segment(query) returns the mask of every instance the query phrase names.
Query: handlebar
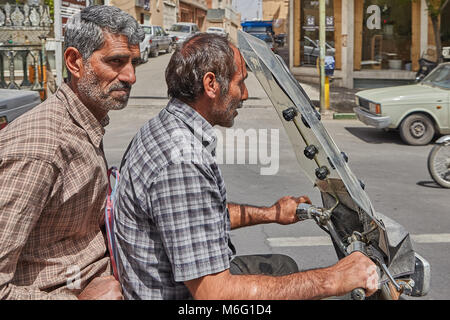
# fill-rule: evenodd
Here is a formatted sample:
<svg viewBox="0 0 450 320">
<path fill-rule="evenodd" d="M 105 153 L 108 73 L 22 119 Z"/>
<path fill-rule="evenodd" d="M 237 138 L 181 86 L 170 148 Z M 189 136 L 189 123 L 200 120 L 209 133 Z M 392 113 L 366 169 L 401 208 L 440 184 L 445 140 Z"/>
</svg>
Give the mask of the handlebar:
<svg viewBox="0 0 450 320">
<path fill-rule="evenodd" d="M 297 208 L 296 213 L 300 220 L 305 220 L 309 219 L 318 218 L 321 224 L 327 227 L 330 235 L 335 242 L 338 248 L 342 251 L 344 255 L 348 255 L 354 252 L 359 251 L 366 255 L 365 245 L 363 242 L 356 240 L 351 242 L 349 246 L 346 247 L 338 235 L 335 229 L 333 224 L 330 219 L 331 212 L 327 212 L 322 209 L 318 208 L 306 203 L 300 203 Z M 357 288 L 351 291 L 351 296 L 353 300 L 364 300 L 366 296 L 364 288 Z"/>
</svg>

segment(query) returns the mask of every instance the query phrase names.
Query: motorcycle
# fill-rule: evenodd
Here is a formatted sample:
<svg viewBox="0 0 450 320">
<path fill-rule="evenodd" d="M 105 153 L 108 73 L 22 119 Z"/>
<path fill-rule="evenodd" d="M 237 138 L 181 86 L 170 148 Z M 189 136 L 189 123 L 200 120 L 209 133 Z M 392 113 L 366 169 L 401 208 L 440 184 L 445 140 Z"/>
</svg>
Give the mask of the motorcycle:
<svg viewBox="0 0 450 320">
<path fill-rule="evenodd" d="M 416 74 L 415 81 L 418 82 L 422 81 L 438 64 L 438 63 L 428 60 L 424 58 L 420 58 L 419 61 L 419 69 Z"/>
<path fill-rule="evenodd" d="M 450 188 L 450 135 L 446 135 L 438 139 L 428 155 L 427 164 L 428 170 L 431 176 L 436 183 L 445 188 Z"/>
<path fill-rule="evenodd" d="M 396 300 L 403 294 L 411 296 L 423 296 L 427 294 L 430 287 L 431 268 L 428 261 L 414 251 L 409 234 L 402 226 L 386 216 L 375 211 L 365 190 L 365 185 L 353 174 L 348 165 L 348 156 L 340 151 L 321 122 L 321 116 L 299 83 L 291 73 L 281 57 L 273 53 L 264 42 L 242 31 L 238 31 L 238 46 L 249 69 L 253 72 L 270 99 L 280 119 L 293 146 L 298 162 L 311 182 L 320 190 L 323 206 L 315 206 L 307 204 L 300 204 L 297 209 L 297 214 L 300 220 L 313 219 L 321 229 L 331 237 L 338 259 L 342 259 L 356 250 L 371 258 L 378 267 L 380 277 L 379 290 L 369 298 Z M 350 294 L 353 300 L 362 300 L 366 298 L 363 288 L 357 288 Z"/>
</svg>

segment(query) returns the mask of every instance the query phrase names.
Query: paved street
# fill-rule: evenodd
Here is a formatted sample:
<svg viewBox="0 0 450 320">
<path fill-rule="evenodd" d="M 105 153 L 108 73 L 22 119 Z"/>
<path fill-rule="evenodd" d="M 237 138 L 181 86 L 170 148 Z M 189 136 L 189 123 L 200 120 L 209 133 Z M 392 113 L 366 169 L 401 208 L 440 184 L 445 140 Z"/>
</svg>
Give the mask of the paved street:
<svg viewBox="0 0 450 320">
<path fill-rule="evenodd" d="M 355 120 L 324 120 L 323 123 L 341 150 L 349 156 L 349 166 L 359 179 L 365 182 L 367 192 L 376 210 L 389 216 L 404 226 L 412 235 L 416 250 L 432 264 L 432 289 L 426 299 L 450 299 L 450 217 L 450 191 L 439 187 L 432 182 L 426 167 L 426 159 L 431 146 L 416 147 L 403 145 L 397 133 L 388 133 L 368 127 Z M 278 117 L 265 94 L 251 72 L 246 83 L 249 90 L 249 99 L 240 111 L 234 126 L 245 130 L 261 130 L 269 134 L 263 145 L 269 145 L 270 165 L 279 167 L 275 175 L 261 175 L 261 169 L 269 166 L 259 153 L 257 164 L 228 164 L 225 160 L 221 167 L 226 182 L 229 201 L 259 205 L 270 205 L 284 195 L 308 195 L 315 204 L 321 205 L 320 193 L 305 176 L 297 162 L 293 151 Z M 316 226 L 314 222 L 307 221 L 290 226 L 266 225 L 234 230 L 231 236 L 239 254 L 262 253 L 280 253 L 287 254 L 294 258 L 302 270 L 336 263 L 336 255 L 325 233 Z M 132 137 L 143 124 L 158 113 L 167 102 L 164 70 L 170 58 L 169 54 L 164 54 L 137 68 L 137 84 L 132 89 L 129 106 L 123 110 L 110 112 L 111 121 L 105 136 L 105 150 L 109 165 L 118 165 L 124 151 Z M 237 149 L 227 140 L 223 148 L 223 155 Z M 274 145 L 270 140 L 270 134 L 278 132 L 279 137 Z M 316 94 L 305 85 L 305 91 Z M 226 137 L 226 130 L 219 130 Z"/>
</svg>

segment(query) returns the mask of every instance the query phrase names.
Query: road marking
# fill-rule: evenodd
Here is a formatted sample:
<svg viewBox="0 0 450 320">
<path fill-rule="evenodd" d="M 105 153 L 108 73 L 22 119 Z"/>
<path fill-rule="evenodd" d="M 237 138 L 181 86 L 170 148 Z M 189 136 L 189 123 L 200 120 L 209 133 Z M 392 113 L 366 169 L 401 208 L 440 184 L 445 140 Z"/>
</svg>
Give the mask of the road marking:
<svg viewBox="0 0 450 320">
<path fill-rule="evenodd" d="M 450 233 L 443 233 L 441 234 L 428 234 L 412 235 L 412 240 L 416 242 L 417 243 L 449 243 L 450 241 Z"/>
<path fill-rule="evenodd" d="M 298 247 L 321 246 L 331 246 L 332 244 L 330 237 L 324 236 L 315 236 L 313 237 L 287 237 L 267 238 L 268 244 L 272 247 Z M 425 234 L 411 235 L 411 239 L 416 243 L 450 243 L 450 233 L 442 233 L 440 234 Z"/>
</svg>

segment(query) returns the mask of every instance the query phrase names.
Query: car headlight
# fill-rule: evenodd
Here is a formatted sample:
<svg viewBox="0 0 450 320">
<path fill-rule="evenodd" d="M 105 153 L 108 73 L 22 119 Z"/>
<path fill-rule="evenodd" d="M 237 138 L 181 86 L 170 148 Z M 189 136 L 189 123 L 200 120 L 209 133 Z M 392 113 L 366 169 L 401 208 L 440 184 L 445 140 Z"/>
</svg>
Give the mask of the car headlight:
<svg viewBox="0 0 450 320">
<path fill-rule="evenodd" d="M 377 114 L 381 114 L 381 105 L 379 104 L 375 104 L 377 103 L 370 102 L 369 105 L 369 109 L 371 113 Z"/>
<path fill-rule="evenodd" d="M 357 96 L 355 96 L 355 103 L 358 107 L 360 105 L 359 102 L 359 97 Z"/>
</svg>

